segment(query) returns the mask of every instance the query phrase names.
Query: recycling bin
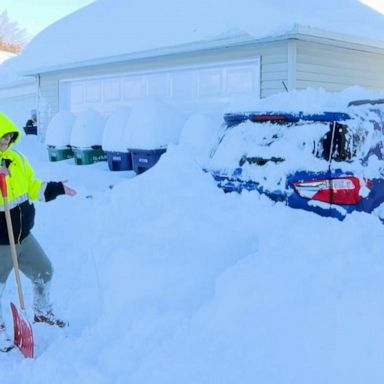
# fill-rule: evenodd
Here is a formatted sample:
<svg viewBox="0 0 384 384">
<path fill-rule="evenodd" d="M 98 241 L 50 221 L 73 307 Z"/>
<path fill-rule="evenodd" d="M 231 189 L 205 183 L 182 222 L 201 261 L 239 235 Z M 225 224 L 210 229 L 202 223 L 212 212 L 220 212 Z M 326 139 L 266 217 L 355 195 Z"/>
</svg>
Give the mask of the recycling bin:
<svg viewBox="0 0 384 384">
<path fill-rule="evenodd" d="M 102 161 L 106 161 L 107 160 L 107 156 L 105 152 L 103 151 L 101 147 L 95 147 L 97 148 L 90 147 L 92 148 L 73 148 L 74 154 L 75 165 L 86 165 L 91 164 Z"/>
<path fill-rule="evenodd" d="M 131 153 L 130 152 L 110 151 L 106 151 L 108 166 L 111 171 L 126 171 L 133 170 Z"/>
<path fill-rule="evenodd" d="M 158 149 L 147 150 L 141 149 L 127 149 L 131 152 L 132 162 L 132 166 L 133 170 L 136 174 L 140 174 L 144 172 L 152 167 L 157 163 L 160 158 L 162 154 L 166 152 L 166 148 L 160 148 Z"/>
<path fill-rule="evenodd" d="M 53 162 L 56 161 L 67 160 L 65 159 L 73 158 L 74 154 L 72 149 L 70 146 L 60 147 L 52 146 L 48 146 L 48 152 L 49 160 Z"/>
</svg>

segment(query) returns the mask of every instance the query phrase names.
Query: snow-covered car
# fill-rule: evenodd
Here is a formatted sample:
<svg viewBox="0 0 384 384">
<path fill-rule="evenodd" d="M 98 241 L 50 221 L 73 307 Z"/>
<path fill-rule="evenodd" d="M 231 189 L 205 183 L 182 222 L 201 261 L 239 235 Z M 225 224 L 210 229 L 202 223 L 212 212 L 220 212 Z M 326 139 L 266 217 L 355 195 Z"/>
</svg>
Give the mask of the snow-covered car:
<svg viewBox="0 0 384 384">
<path fill-rule="evenodd" d="M 212 150 L 208 169 L 224 192 L 257 191 L 268 196 L 271 200 L 285 202 L 289 207 L 298 208 L 343 220 L 347 214 L 354 211 L 375 212 L 380 216 L 378 207 L 384 202 L 384 139 L 384 108 L 383 100 L 352 101 L 344 111 L 338 112 L 304 113 L 261 112 L 229 113 L 224 115 L 225 125 L 216 145 Z"/>
</svg>

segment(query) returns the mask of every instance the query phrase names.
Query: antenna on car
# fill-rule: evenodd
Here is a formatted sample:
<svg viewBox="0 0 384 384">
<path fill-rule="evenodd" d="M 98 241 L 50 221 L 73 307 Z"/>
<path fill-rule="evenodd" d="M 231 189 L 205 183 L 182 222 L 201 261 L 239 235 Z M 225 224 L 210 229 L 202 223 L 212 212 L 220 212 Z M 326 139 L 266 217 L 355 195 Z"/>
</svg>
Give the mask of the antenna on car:
<svg viewBox="0 0 384 384">
<path fill-rule="evenodd" d="M 331 168 L 333 151 L 334 141 L 336 127 L 337 123 L 334 121 L 331 123 L 332 127 L 332 132 L 330 146 L 329 156 L 328 163 L 329 181 L 330 207 L 330 213 L 332 208 L 333 194 L 333 184 L 331 175 Z"/>
<path fill-rule="evenodd" d="M 328 160 L 329 164 L 329 171 L 331 171 L 332 156 L 333 152 L 333 146 L 335 134 L 336 124 L 336 122 L 333 122 L 331 123 L 332 127 L 332 132 L 330 146 L 329 156 Z"/>
</svg>

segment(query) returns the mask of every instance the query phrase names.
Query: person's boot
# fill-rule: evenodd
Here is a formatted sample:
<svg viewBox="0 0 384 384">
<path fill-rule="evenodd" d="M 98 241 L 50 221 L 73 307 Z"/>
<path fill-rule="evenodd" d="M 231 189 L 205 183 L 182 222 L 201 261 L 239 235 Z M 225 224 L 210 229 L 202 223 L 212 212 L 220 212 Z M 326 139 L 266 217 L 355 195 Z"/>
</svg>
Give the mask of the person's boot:
<svg viewBox="0 0 384 384">
<path fill-rule="evenodd" d="M 56 317 L 55 315 L 50 308 L 46 308 L 45 310 L 36 310 L 35 308 L 34 319 L 34 323 L 45 323 L 51 325 L 57 326 L 61 328 L 62 328 L 68 325 L 66 322 Z"/>
<path fill-rule="evenodd" d="M 57 318 L 53 312 L 51 304 L 49 302 L 49 283 L 45 283 L 41 281 L 34 281 L 33 284 L 33 297 L 34 319 L 34 323 L 44 323 L 62 328 L 68 325 L 64 320 Z"/>
<path fill-rule="evenodd" d="M 0 324 L 0 352 L 8 352 L 14 348 L 14 344 L 12 340 L 9 336 L 6 329 L 5 323 L 1 321 Z"/>
</svg>

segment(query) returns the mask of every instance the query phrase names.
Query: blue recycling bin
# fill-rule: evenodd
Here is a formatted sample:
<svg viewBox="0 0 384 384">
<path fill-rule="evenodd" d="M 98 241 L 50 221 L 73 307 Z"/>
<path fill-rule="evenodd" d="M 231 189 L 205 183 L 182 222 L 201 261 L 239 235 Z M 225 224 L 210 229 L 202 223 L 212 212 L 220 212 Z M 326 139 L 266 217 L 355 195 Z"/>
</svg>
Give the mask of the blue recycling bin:
<svg viewBox="0 0 384 384">
<path fill-rule="evenodd" d="M 108 166 L 111 171 L 128 171 L 133 169 L 132 164 L 132 159 L 131 154 L 130 152 L 108 151 L 106 153 L 107 156 Z"/>
<path fill-rule="evenodd" d="M 132 163 L 132 167 L 136 174 L 140 174 L 144 172 L 152 167 L 157 163 L 160 158 L 162 154 L 166 152 L 166 148 L 161 148 L 157 149 L 148 150 L 140 149 L 128 149 L 131 153 Z"/>
</svg>

